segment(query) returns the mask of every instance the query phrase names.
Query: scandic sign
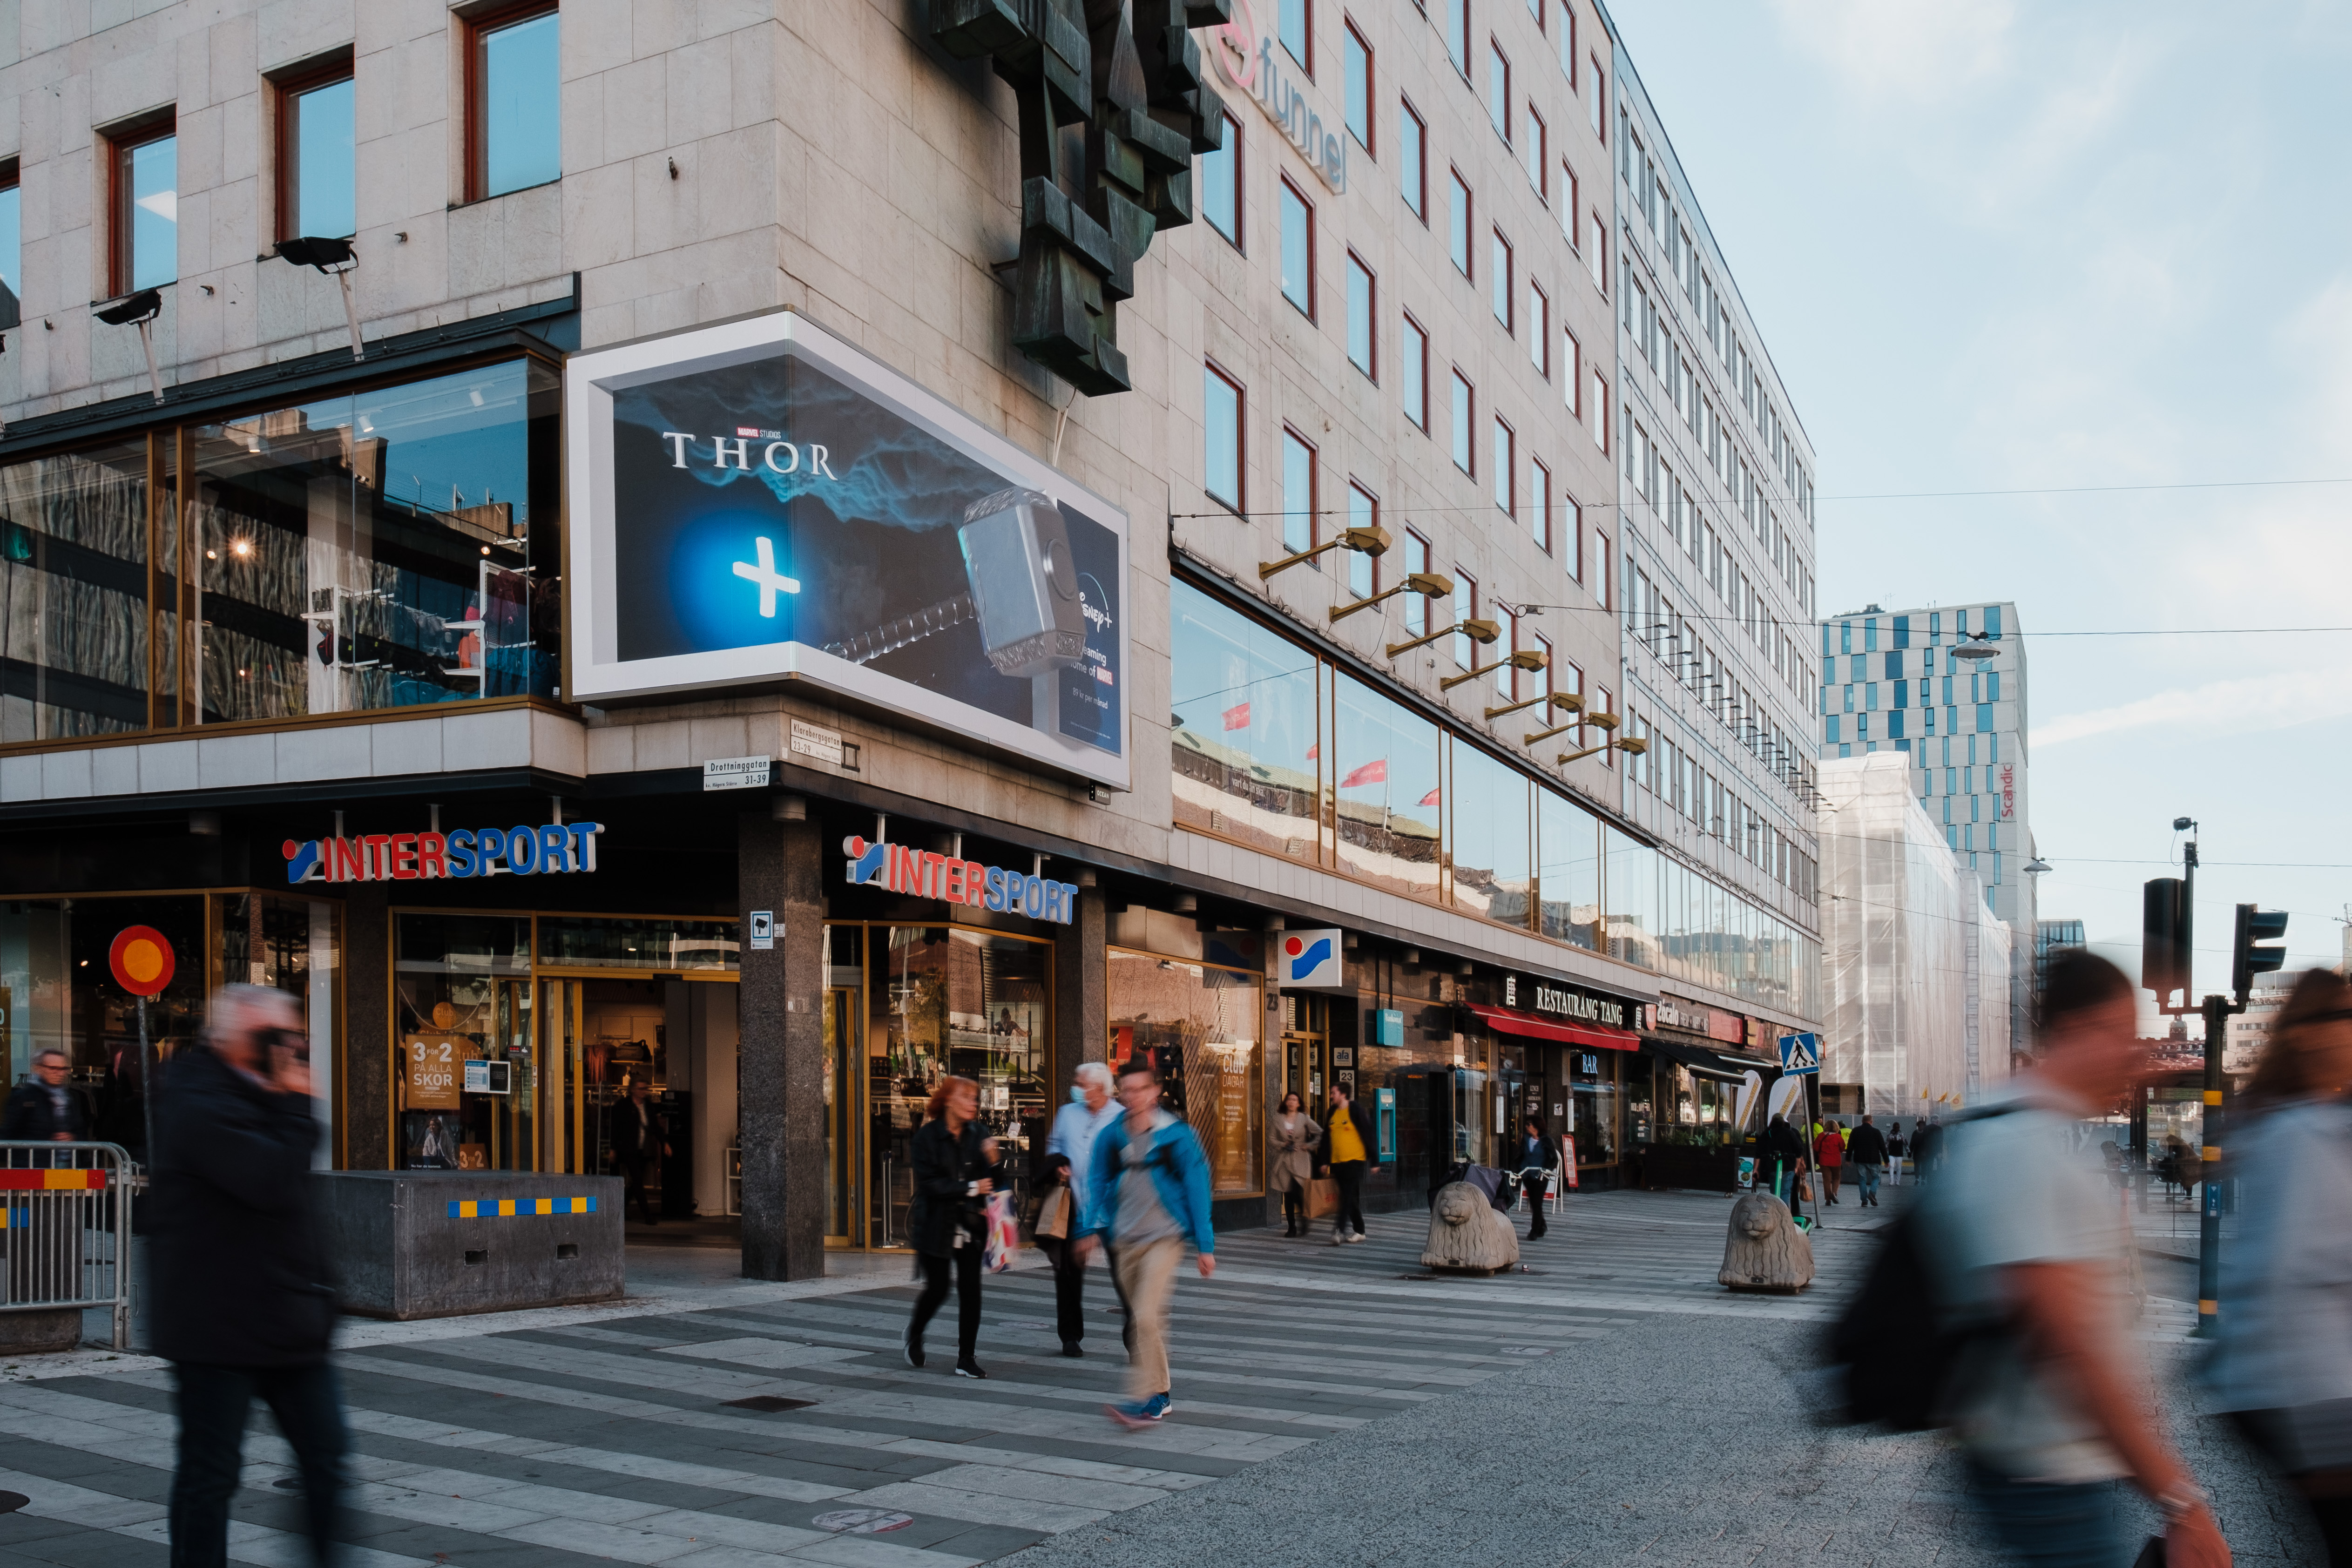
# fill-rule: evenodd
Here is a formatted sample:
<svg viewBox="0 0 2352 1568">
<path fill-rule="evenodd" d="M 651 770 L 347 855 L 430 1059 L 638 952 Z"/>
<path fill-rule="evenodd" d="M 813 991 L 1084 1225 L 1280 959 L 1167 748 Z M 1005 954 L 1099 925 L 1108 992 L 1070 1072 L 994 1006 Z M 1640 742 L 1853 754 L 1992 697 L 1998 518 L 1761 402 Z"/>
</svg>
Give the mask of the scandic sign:
<svg viewBox="0 0 2352 1568">
<path fill-rule="evenodd" d="M 602 823 L 576 822 L 501 829 L 493 827 L 329 837 L 311 841 L 285 840 L 282 846 L 289 882 L 353 882 L 473 878 L 509 874 L 551 874 L 596 871 L 596 837 L 604 830 Z"/>
<path fill-rule="evenodd" d="M 897 844 L 867 841 L 854 835 L 845 839 L 842 847 L 848 862 L 846 879 L 852 884 L 1066 924 L 1072 923 L 1076 885 Z"/>
</svg>

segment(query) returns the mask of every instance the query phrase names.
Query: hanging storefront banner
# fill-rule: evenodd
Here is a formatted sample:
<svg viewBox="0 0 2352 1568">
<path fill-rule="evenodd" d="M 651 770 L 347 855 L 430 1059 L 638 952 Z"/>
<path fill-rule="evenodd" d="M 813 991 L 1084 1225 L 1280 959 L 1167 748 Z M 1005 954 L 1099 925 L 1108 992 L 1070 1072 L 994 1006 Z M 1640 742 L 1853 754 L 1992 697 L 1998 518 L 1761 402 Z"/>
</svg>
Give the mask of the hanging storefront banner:
<svg viewBox="0 0 2352 1568">
<path fill-rule="evenodd" d="M 567 699 L 586 701 L 805 681 L 1090 780 L 1128 787 L 1127 516 L 937 396 L 789 310 L 572 356 L 566 368 L 570 567 Z"/>
</svg>

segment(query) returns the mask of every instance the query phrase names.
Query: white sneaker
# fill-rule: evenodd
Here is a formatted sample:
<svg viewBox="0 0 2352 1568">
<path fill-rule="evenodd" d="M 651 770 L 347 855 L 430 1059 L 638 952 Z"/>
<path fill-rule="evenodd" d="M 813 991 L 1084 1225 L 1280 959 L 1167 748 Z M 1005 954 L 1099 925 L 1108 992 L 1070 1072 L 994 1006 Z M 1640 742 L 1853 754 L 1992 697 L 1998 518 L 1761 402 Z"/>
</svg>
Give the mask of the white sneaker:
<svg viewBox="0 0 2352 1568">
<path fill-rule="evenodd" d="M 1330 1246 L 1339 1246 L 1345 1244 L 1348 1238 L 1344 1233 L 1334 1232 L 1330 1239 Z"/>
<path fill-rule="evenodd" d="M 1367 1238 L 1364 1233 L 1359 1232 L 1350 1234 L 1346 1239 L 1350 1244 L 1363 1243 Z"/>
</svg>

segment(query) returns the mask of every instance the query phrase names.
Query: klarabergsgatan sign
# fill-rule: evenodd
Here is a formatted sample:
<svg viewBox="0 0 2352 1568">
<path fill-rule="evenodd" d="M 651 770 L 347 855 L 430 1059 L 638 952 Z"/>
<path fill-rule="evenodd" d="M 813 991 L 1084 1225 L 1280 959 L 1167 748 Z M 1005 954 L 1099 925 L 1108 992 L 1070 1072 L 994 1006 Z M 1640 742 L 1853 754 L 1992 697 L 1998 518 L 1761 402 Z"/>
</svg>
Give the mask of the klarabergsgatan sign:
<svg viewBox="0 0 2352 1568">
<path fill-rule="evenodd" d="M 788 310 L 573 356 L 565 370 L 572 626 L 569 697 L 583 702 L 807 682 L 1057 770 L 1125 789 L 1128 784 L 1128 518 L 944 401 Z"/>
</svg>

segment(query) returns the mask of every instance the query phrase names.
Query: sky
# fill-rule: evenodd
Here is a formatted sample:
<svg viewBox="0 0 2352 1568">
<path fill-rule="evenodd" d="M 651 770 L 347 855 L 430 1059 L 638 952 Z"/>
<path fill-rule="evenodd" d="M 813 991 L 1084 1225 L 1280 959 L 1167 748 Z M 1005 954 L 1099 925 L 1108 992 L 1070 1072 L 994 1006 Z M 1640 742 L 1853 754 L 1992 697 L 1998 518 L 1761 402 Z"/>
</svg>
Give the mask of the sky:
<svg viewBox="0 0 2352 1568">
<path fill-rule="evenodd" d="M 2352 6 L 1902 0 L 1609 0 L 1621 33 L 1817 455 L 1819 604 L 1822 613 L 2014 600 L 2026 639 L 2031 832 L 2044 860 L 2040 915 L 2084 920 L 2092 944 L 2137 978 L 2141 883 L 2179 861 L 2176 816 L 2200 823 L 2195 974 L 2200 992 L 2227 990 L 2235 903 L 2289 910 L 2289 969 L 2340 961 L 2352 900 L 2352 846 L 2340 823 L 2352 762 L 2352 632 L 2297 634 L 2281 628 L 2352 626 L 2352 485 L 2242 482 L 2352 479 Z M 2106 493 L 1865 500 L 1891 493 L 2128 487 Z"/>
</svg>

